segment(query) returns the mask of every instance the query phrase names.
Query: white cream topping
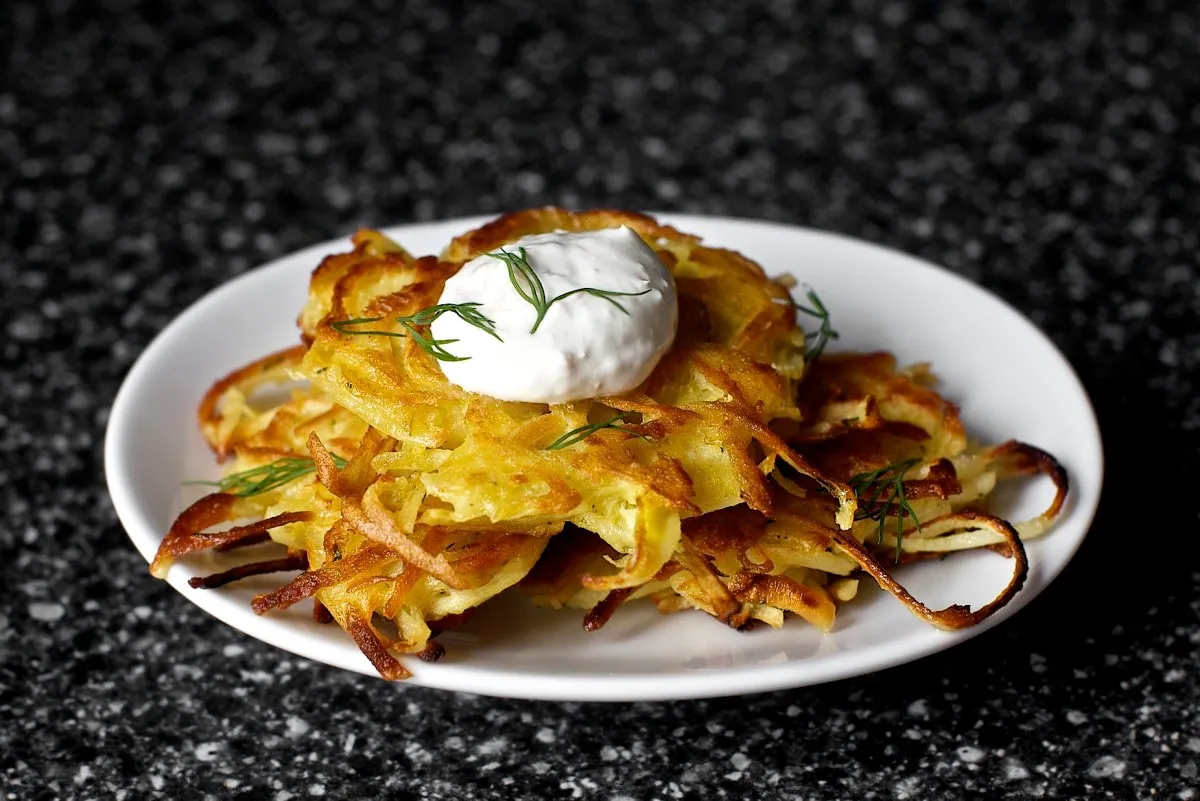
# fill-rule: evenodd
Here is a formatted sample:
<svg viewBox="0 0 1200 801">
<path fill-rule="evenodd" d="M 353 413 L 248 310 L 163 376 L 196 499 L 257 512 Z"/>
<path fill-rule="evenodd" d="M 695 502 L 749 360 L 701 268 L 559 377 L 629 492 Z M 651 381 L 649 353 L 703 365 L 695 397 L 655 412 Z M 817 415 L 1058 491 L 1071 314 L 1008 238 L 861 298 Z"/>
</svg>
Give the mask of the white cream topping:
<svg viewBox="0 0 1200 801">
<path fill-rule="evenodd" d="M 652 249 L 631 228 L 623 227 L 578 233 L 556 232 L 525 237 L 504 246 L 506 252 L 517 255 L 524 247 L 526 260 L 542 283 L 547 301 L 580 288 L 644 294 L 603 298 L 582 291 L 552 303 L 535 332 L 531 332 L 538 311 L 514 289 L 506 262 L 485 254 L 468 262 L 446 282 L 439 304 L 480 303 L 478 310 L 493 322 L 499 339 L 449 313 L 441 316 L 430 326 L 433 338 L 458 341 L 444 347 L 465 361 L 441 361 L 441 367 L 448 380 L 466 390 L 508 401 L 558 403 L 626 392 L 642 384 L 673 343 L 678 321 L 677 293 L 671 274 Z"/>
</svg>

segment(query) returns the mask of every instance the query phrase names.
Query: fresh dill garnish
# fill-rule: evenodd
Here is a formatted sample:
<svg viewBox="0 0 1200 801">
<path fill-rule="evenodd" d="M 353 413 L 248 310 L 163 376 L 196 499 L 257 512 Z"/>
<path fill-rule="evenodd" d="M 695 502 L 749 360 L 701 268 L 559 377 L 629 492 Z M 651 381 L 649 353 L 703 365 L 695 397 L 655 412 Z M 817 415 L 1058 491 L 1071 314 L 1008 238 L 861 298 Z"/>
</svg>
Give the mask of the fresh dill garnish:
<svg viewBox="0 0 1200 801">
<path fill-rule="evenodd" d="M 467 323 L 502 341 L 495 329 L 495 323 L 478 309 L 482 304 L 478 302 L 469 302 L 458 304 L 437 304 L 405 317 L 397 318 L 397 322 L 419 326 L 429 326 L 443 314 L 452 313 Z"/>
<path fill-rule="evenodd" d="M 797 302 L 789 296 L 785 301 L 798 311 L 821 321 L 816 331 L 806 333 L 805 338 L 806 343 L 805 360 L 812 362 L 821 356 L 829 342 L 839 338 L 839 333 L 831 327 L 831 315 L 814 290 L 807 288 L 805 294 L 812 307 L 805 306 Z"/>
<path fill-rule="evenodd" d="M 400 338 L 406 338 L 407 334 L 401 332 L 397 332 L 380 330 L 353 330 L 349 327 L 366 323 L 377 322 L 386 318 L 383 317 L 366 317 L 364 318 L 356 318 L 334 321 L 329 324 L 331 328 L 341 334 L 354 335 L 371 335 L 386 336 Z"/>
<path fill-rule="evenodd" d="M 261 494 L 277 488 L 316 471 L 315 462 L 309 457 L 283 457 L 267 464 L 230 474 L 217 481 L 194 481 L 185 483 L 215 486 L 222 492 L 244 498 Z M 346 460 L 334 455 L 334 462 L 340 469 L 346 465 Z"/>
<path fill-rule="evenodd" d="M 332 328 L 342 334 L 387 336 L 399 338 L 410 338 L 431 356 L 441 361 L 465 361 L 471 357 L 457 357 L 445 349 L 446 345 L 456 343 L 457 339 L 438 340 L 420 333 L 416 327 L 428 327 L 443 314 L 451 313 L 467 323 L 502 341 L 496 331 L 494 322 L 479 311 L 480 303 L 470 302 L 459 304 L 436 304 L 410 315 L 393 318 L 406 330 L 400 332 L 381 330 L 354 330 L 350 326 L 376 322 L 386 318 L 382 317 L 358 318 L 337 321 L 330 324 Z"/>
<path fill-rule="evenodd" d="M 875 470 L 857 474 L 850 478 L 849 483 L 863 505 L 856 514 L 856 520 L 878 520 L 877 544 L 882 545 L 885 535 L 887 517 L 894 514 L 896 519 L 896 544 L 895 563 L 899 563 L 902 551 L 902 541 L 905 517 L 911 519 L 918 531 L 922 530 L 920 521 L 906 498 L 903 483 L 906 472 L 921 463 L 921 458 L 912 458 Z"/>
<path fill-rule="evenodd" d="M 542 281 L 528 261 L 526 250 L 522 247 L 516 255 L 501 248 L 499 252 L 492 252 L 485 254 L 506 264 L 510 281 L 518 295 L 532 306 L 537 314 L 530 333 L 536 333 L 547 312 L 554 303 L 576 294 L 585 293 L 605 300 L 611 303 L 624 314 L 628 315 L 628 311 L 614 298 L 639 296 L 649 293 L 650 288 L 639 292 L 624 292 L 586 287 L 573 289 L 548 300 Z"/>
<path fill-rule="evenodd" d="M 568 447 L 586 439 L 598 431 L 607 428 L 623 429 L 620 423 L 626 421 L 628 413 L 622 412 L 609 419 L 601 422 L 586 425 L 570 430 L 546 446 L 545 450 L 556 450 Z M 629 431 L 634 435 L 643 439 L 647 439 L 644 435 Z"/>
</svg>

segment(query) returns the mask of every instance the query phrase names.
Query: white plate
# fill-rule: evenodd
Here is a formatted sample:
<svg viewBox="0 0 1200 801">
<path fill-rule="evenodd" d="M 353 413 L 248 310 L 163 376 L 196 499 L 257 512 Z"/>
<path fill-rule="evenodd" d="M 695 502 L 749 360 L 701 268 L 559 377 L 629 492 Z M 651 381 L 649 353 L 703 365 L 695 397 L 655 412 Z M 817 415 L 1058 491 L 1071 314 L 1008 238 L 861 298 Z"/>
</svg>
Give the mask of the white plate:
<svg viewBox="0 0 1200 801">
<path fill-rule="evenodd" d="M 951 647 L 1007 619 L 1044 589 L 1076 552 L 1095 513 L 1103 478 L 1100 435 L 1087 395 L 1064 356 L 1028 320 L 992 294 L 948 271 L 887 249 L 808 229 L 759 222 L 660 213 L 657 217 L 714 245 L 739 250 L 774 274 L 789 272 L 818 291 L 841 334 L 836 350 L 889 349 L 903 362 L 930 361 L 943 380 L 942 392 L 959 404 L 969 432 L 988 442 L 1016 437 L 1053 453 L 1067 469 L 1072 484 L 1068 507 L 1053 532 L 1029 544 L 1031 571 L 1025 586 L 1006 608 L 974 629 L 948 634 L 916 619 L 898 601 L 873 587 L 839 611 L 834 631 L 826 635 L 793 618 L 782 628 L 735 632 L 697 611 L 662 617 L 648 602 L 624 606 L 600 632 L 584 633 L 579 612 L 537 610 L 518 596 L 503 595 L 486 605 L 464 629 L 441 636 L 448 654 L 436 665 L 405 658 L 414 675 L 407 683 L 488 695 L 554 700 L 660 700 L 732 695 L 808 685 L 880 670 Z M 299 340 L 295 322 L 306 295 L 308 276 L 324 254 L 347 249 L 347 238 L 306 249 L 243 275 L 201 299 L 164 330 L 135 363 L 114 402 L 106 440 L 106 476 L 116 510 L 138 550 L 149 561 L 176 514 L 198 494 L 183 480 L 216 477 L 218 470 L 196 427 L 195 407 L 210 383 L 237 366 Z M 311 622 L 309 604 L 259 618 L 248 605 L 252 595 L 281 582 L 279 576 L 248 580 L 217 590 L 192 590 L 186 581 L 231 563 L 205 554 L 173 565 L 167 581 L 191 602 L 247 634 L 307 658 L 374 676 L 374 670 L 341 628 Z M 904 569 L 900 579 L 930 605 L 988 601 L 1010 576 L 1011 562 L 991 553 L 969 553 Z M 387 231 L 414 254 L 438 253 L 449 240 L 487 218 L 474 218 L 393 228 Z M 1011 515 L 1040 511 L 1051 492 L 1046 481 L 1009 494 Z"/>
</svg>

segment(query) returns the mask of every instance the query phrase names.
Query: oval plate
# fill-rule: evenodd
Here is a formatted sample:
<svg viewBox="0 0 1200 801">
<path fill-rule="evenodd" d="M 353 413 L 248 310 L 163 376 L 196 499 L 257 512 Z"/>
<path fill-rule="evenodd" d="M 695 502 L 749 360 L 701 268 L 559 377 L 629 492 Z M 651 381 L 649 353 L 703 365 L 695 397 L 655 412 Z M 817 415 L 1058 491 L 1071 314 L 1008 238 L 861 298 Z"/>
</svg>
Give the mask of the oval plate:
<svg viewBox="0 0 1200 801">
<path fill-rule="evenodd" d="M 405 658 L 414 675 L 407 684 L 515 698 L 593 701 L 663 700 L 735 695 L 808 685 L 876 671 L 946 649 L 999 624 L 1028 603 L 1057 576 L 1077 550 L 1095 514 L 1102 483 L 1102 448 L 1095 416 L 1085 391 L 1066 359 L 1033 324 L 995 295 L 948 271 L 891 250 L 835 235 L 797 227 L 736 219 L 655 213 L 661 221 L 702 237 L 706 244 L 739 250 L 773 274 L 791 273 L 818 292 L 841 335 L 835 350 L 890 350 L 904 363 L 927 361 L 942 380 L 939 391 L 960 406 L 969 434 L 988 443 L 1018 438 L 1053 453 L 1068 471 L 1072 485 L 1067 507 L 1053 531 L 1029 544 L 1030 574 L 1025 586 L 1008 606 L 974 629 L 950 633 L 931 628 L 866 580 L 858 598 L 840 608 L 833 632 L 825 634 L 792 617 L 782 628 L 735 632 L 698 611 L 662 616 L 648 602 L 625 605 L 602 630 L 585 633 L 579 611 L 541 611 L 511 592 L 492 600 L 462 629 L 441 635 L 447 656 L 435 665 Z M 201 494 L 183 481 L 215 478 L 220 472 L 198 431 L 195 408 L 211 382 L 246 362 L 299 341 L 295 320 L 305 300 L 309 275 L 324 255 L 348 249 L 347 238 L 314 246 L 260 267 L 210 292 L 169 325 L 138 358 L 115 399 L 106 434 L 106 474 L 115 509 L 139 551 L 149 562 L 178 511 Z M 225 556 L 202 555 L 173 565 L 167 581 L 194 604 L 246 634 L 310 659 L 373 676 L 376 672 L 340 627 L 313 623 L 307 604 L 259 618 L 248 605 L 253 595 L 281 584 L 281 576 L 253 578 L 218 590 L 193 590 L 186 580 L 233 565 Z M 899 578 L 934 609 L 953 603 L 984 604 L 1007 582 L 1012 563 L 990 552 L 974 552 L 904 568 Z M 385 231 L 416 255 L 438 253 L 451 239 L 491 217 L 477 217 L 391 228 Z M 999 493 L 999 513 L 1015 520 L 1038 513 L 1052 493 L 1046 481 Z"/>
</svg>

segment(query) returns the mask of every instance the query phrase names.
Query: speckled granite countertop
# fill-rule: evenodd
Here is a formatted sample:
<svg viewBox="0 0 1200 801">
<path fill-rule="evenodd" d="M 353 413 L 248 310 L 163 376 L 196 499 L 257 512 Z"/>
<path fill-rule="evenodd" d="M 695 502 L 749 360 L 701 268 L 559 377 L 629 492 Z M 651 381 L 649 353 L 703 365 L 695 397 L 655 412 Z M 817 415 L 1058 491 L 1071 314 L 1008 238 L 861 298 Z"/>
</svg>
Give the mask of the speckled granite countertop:
<svg viewBox="0 0 1200 801">
<path fill-rule="evenodd" d="M 1200 476 L 1198 221 L 1200 210 L 1200 18 L 1195 3 L 910 3 L 468 3 L 410 2 L 392 13 L 349 1 L 323 3 L 325 17 L 281 3 L 155 3 L 6 2 L 0 10 L 0 520 L 0 768 L 6 798 L 490 798 L 681 799 L 738 798 L 1196 798 L 1200 757 L 1200 580 L 1194 488 Z M 831 229 L 914 252 L 981 282 L 1030 314 L 1070 356 L 1093 395 L 1107 439 L 1108 483 L 1098 523 L 1074 563 L 1051 589 L 1010 622 L 950 652 L 881 674 L 803 690 L 707 702 L 602 706 L 512 702 L 399 687 L 292 658 L 218 623 L 151 578 L 117 522 L 102 481 L 102 434 L 110 401 L 133 359 L 171 318 L 207 290 L 263 261 L 356 227 L 487 212 L 547 202 L 734 213 Z"/>
</svg>

